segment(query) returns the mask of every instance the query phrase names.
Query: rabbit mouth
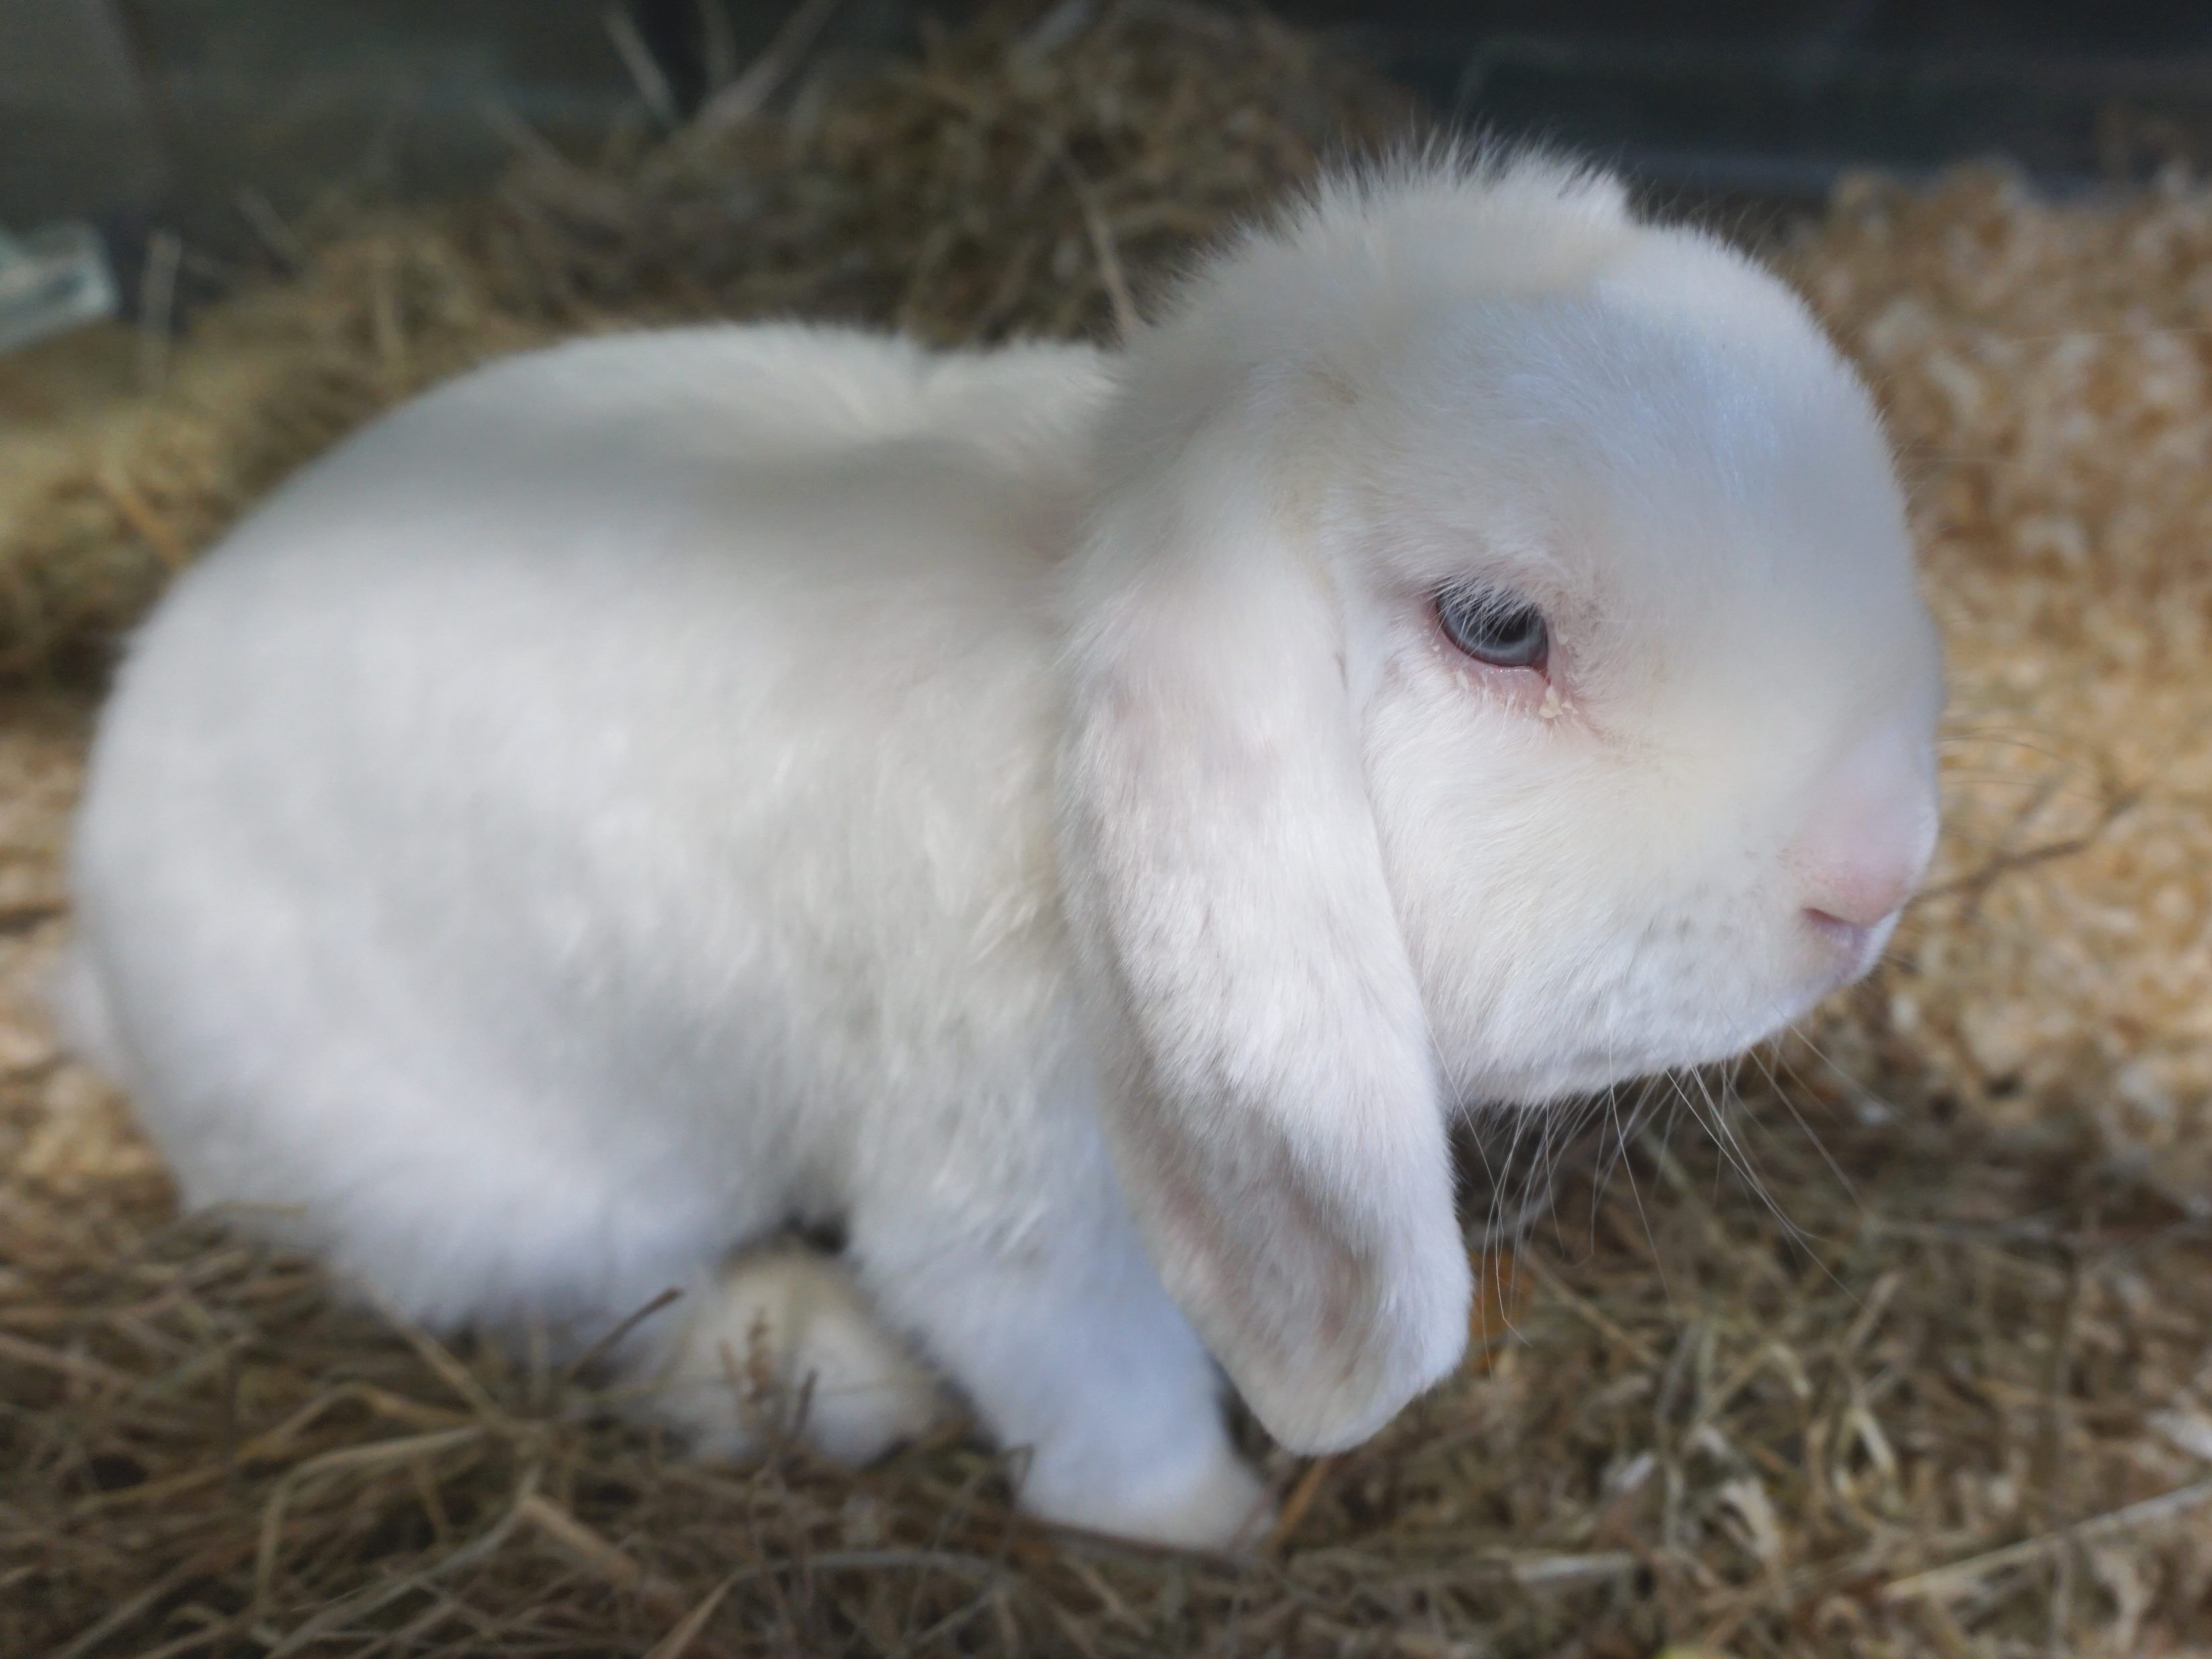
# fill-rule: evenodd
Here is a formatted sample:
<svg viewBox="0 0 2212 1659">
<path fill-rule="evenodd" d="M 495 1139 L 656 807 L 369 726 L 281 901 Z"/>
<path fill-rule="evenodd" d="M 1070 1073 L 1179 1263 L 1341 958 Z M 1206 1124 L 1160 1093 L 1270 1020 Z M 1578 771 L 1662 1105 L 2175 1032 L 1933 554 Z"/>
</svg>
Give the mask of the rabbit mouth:
<svg viewBox="0 0 2212 1659">
<path fill-rule="evenodd" d="M 1802 914 L 1805 924 L 1824 958 L 1820 995 L 1841 988 L 1864 978 L 1878 964 L 1898 919 L 1896 912 L 1871 925 L 1855 922 L 1810 908 Z"/>
</svg>

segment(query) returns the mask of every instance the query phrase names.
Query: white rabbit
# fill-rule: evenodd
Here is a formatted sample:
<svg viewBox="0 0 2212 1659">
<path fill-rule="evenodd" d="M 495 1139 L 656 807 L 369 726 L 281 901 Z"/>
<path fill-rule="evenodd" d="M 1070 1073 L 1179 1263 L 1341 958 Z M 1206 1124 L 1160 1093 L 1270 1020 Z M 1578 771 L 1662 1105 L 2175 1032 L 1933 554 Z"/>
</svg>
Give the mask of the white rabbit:
<svg viewBox="0 0 2212 1659">
<path fill-rule="evenodd" d="M 1000 1444 L 1025 1449 L 1022 1502 L 1044 1517 L 1150 1539 L 1218 1545 L 1253 1522 L 1261 1488 L 1224 1432 L 1215 1358 L 1279 1440 L 1305 1452 L 1357 1443 L 1456 1364 L 1471 1291 L 1445 1137 L 1455 1110 L 1558 1097 L 1741 1051 L 1870 965 L 1930 852 L 1939 667 L 1885 445 L 1865 392 L 1781 284 L 1709 238 L 1636 221 L 1609 179 L 1529 159 L 1349 178 L 1211 260 L 1121 352 L 1039 346 L 952 354 L 836 329 L 729 325 L 593 340 L 498 363 L 410 404 L 301 473 L 183 579 L 134 642 L 98 734 L 76 849 L 81 1025 L 100 1032 L 193 1204 L 244 1206 L 434 1325 L 545 1316 L 603 1328 L 673 1283 L 692 1290 L 629 1360 L 699 1381 L 774 1289 L 725 1263 L 790 1224 L 842 1225 L 854 1293 L 770 1319 L 792 1364 L 880 1384 L 878 1405 L 823 1437 L 860 1456 L 932 1410 L 902 1344 L 955 1383 Z M 726 1399 L 690 1411 L 713 1444 L 733 1435 Z"/>
</svg>

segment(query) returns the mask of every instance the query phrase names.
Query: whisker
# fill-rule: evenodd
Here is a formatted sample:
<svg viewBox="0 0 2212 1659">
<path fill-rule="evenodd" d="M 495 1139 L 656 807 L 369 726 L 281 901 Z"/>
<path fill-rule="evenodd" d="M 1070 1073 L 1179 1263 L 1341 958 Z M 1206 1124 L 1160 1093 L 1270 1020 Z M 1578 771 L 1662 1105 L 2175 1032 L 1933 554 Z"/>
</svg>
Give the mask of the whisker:
<svg viewBox="0 0 2212 1659">
<path fill-rule="evenodd" d="M 1705 1124 L 1729 1165 L 1735 1169 L 1783 1230 L 1832 1280 L 1834 1276 L 1821 1261 L 1815 1245 L 1829 1242 L 1813 1235 L 1784 1211 L 1766 1182 L 1759 1173 L 1748 1152 L 1725 1119 L 1702 1075 L 1694 1075 L 1711 1115 Z"/>
<path fill-rule="evenodd" d="M 1609 1104 L 1616 1109 L 1612 1118 L 1619 1152 L 1617 1161 L 1624 1172 L 1638 1218 L 1644 1231 L 1652 1264 L 1661 1285 L 1663 1302 L 1671 1310 L 1675 1305 L 1661 1251 L 1633 1170 L 1628 1139 L 1646 1109 L 1650 1093 L 1648 1090 L 1644 1099 L 1632 1108 L 1628 1123 L 1624 1124 L 1619 1116 L 1616 1102 L 1608 1095 Z M 1594 1205 L 1592 1225 L 1595 1229 L 1595 1208 Z"/>
<path fill-rule="evenodd" d="M 1759 1060 L 1770 1083 L 1771 1093 L 1812 1146 L 1863 1219 L 1869 1213 L 1860 1192 L 1827 1146 L 1801 1112 L 1771 1064 L 1761 1054 Z M 1786 1058 L 1778 1054 L 1776 1058 L 1786 1070 L 1788 1063 Z"/>
</svg>

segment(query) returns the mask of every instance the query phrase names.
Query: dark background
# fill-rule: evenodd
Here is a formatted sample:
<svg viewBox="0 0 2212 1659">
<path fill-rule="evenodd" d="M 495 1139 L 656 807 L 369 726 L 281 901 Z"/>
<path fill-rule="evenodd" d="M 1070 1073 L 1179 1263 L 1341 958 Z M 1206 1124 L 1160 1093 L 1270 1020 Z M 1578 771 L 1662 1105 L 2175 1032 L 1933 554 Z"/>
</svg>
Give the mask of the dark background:
<svg viewBox="0 0 2212 1659">
<path fill-rule="evenodd" d="M 2062 193 L 2212 159 L 2212 3 L 2028 0 L 1718 0 L 1671 4 L 1620 0 L 1278 1 L 1279 15 L 1334 33 L 1471 125 L 1566 141 L 1621 164 L 1661 187 L 1814 202 L 1846 167 L 1920 173 L 1961 159 L 2004 155 Z M 242 237 L 258 203 L 283 213 L 337 180 L 410 194 L 468 188 L 511 153 L 497 111 L 562 143 L 589 146 L 621 122 L 648 122 L 692 106 L 714 78 L 757 55 L 794 9 L 791 0 L 0 0 L 0 226 L 90 216 L 126 244 L 157 222 L 208 248 Z M 829 17 L 817 48 L 828 62 L 857 62 L 910 44 L 925 14 L 956 25 L 974 6 L 910 0 L 844 0 Z M 668 104 L 657 118 L 616 40 L 624 35 L 650 59 Z"/>
</svg>

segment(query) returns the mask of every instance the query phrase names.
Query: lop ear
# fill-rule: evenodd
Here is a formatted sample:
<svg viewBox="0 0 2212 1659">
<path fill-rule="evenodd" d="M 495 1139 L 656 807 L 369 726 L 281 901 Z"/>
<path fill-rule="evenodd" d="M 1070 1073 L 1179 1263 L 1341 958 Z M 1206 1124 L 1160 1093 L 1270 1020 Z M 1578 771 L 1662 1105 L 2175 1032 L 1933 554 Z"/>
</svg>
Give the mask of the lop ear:
<svg viewBox="0 0 2212 1659">
<path fill-rule="evenodd" d="M 1062 773 L 1063 836 L 1071 918 L 1116 1027 L 1102 1116 L 1129 1205 L 1166 1285 L 1269 1431 L 1289 1448 L 1315 1453 L 1358 1443 L 1455 1365 L 1465 1345 L 1471 1273 L 1455 1214 L 1443 1103 L 1425 1012 L 1385 880 L 1346 681 L 1340 607 L 1288 502 L 1258 481 L 1223 486 L 1203 437 L 1100 511 L 1079 564 L 1072 717 Z"/>
</svg>

